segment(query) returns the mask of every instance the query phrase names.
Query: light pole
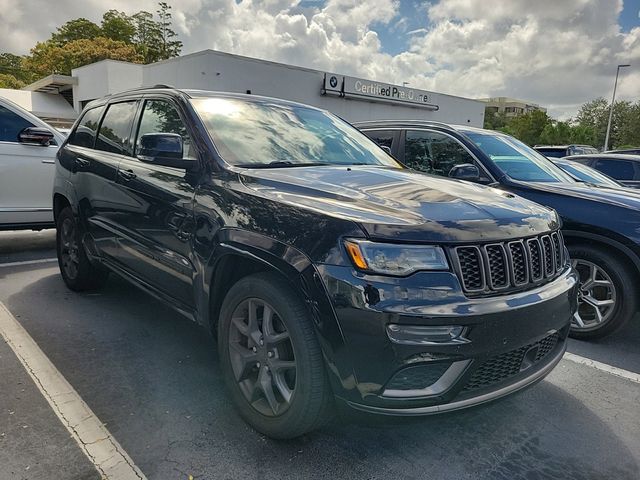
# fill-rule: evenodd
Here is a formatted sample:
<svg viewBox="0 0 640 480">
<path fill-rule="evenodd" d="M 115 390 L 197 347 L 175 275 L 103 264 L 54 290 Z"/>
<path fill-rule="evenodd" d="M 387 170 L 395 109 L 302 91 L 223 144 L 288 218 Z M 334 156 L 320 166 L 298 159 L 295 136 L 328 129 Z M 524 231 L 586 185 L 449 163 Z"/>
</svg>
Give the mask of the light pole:
<svg viewBox="0 0 640 480">
<path fill-rule="evenodd" d="M 611 125 L 612 121 L 613 110 L 615 101 L 615 97 L 619 72 L 621 68 L 629 67 L 629 64 L 623 64 L 617 66 L 616 76 L 615 80 L 612 100 L 610 110 L 606 134 L 604 147 L 604 151 L 608 150 L 609 141 Z"/>
</svg>

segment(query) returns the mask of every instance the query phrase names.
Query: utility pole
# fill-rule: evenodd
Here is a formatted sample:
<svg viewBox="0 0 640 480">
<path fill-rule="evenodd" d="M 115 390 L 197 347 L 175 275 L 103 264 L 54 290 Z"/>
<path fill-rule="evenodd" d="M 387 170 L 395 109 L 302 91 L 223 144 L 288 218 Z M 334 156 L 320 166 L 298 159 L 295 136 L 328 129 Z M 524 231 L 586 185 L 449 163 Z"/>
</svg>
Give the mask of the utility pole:
<svg viewBox="0 0 640 480">
<path fill-rule="evenodd" d="M 604 151 L 607 151 L 609 147 L 610 130 L 611 128 L 613 111 L 615 100 L 616 91 L 619 74 L 620 69 L 631 66 L 628 64 L 623 64 L 617 66 L 615 81 L 614 85 L 612 101 L 610 106 L 610 110 L 605 140 L 604 147 Z"/>
</svg>

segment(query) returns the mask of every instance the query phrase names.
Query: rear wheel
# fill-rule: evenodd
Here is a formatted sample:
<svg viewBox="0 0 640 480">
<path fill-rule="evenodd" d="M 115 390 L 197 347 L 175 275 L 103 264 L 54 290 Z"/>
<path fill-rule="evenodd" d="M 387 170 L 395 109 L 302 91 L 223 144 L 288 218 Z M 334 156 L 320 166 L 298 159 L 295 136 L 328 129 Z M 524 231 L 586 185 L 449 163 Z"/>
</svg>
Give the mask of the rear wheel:
<svg viewBox="0 0 640 480">
<path fill-rule="evenodd" d="M 218 341 L 224 378 L 235 404 L 243 418 L 257 430 L 271 437 L 281 439 L 294 438 L 314 429 L 330 419 L 331 392 L 324 367 L 323 359 L 309 314 L 303 302 L 291 289 L 290 285 L 275 274 L 261 273 L 243 278 L 230 289 L 223 303 L 220 316 Z"/>
<path fill-rule="evenodd" d="M 600 338 L 612 333 L 623 326 L 634 314 L 637 308 L 634 274 L 617 257 L 599 248 L 585 245 L 569 246 L 573 267 L 577 270 L 580 280 L 580 287 L 578 301 L 578 309 L 571 324 L 571 336 L 580 339 L 589 339 Z"/>
<path fill-rule="evenodd" d="M 58 214 L 56 225 L 56 242 L 58 262 L 64 282 L 71 290 L 78 291 L 94 290 L 103 286 L 108 276 L 108 271 L 101 267 L 92 264 L 88 258 L 81 243 L 77 222 L 70 207 L 66 207 Z"/>
</svg>

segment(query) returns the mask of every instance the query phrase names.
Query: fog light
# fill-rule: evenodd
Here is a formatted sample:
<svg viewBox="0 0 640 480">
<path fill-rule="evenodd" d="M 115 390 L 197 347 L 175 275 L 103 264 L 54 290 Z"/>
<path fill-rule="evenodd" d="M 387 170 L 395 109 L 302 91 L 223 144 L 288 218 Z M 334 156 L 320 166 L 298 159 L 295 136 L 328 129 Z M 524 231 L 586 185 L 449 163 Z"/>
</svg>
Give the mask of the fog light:
<svg viewBox="0 0 640 480">
<path fill-rule="evenodd" d="M 469 339 L 463 338 L 466 332 L 466 328 L 462 326 L 425 326 L 411 325 L 389 324 L 387 327 L 387 333 L 390 340 L 395 343 L 409 345 L 439 345 L 468 343 Z"/>
</svg>

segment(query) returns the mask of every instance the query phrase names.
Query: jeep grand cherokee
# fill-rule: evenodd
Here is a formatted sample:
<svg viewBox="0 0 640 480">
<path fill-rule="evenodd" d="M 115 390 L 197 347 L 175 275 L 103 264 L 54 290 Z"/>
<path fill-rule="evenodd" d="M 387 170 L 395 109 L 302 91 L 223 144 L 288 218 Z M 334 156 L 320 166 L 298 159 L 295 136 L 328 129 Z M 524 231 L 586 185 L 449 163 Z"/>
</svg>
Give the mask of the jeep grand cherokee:
<svg viewBox="0 0 640 480">
<path fill-rule="evenodd" d="M 509 394 L 542 379 L 561 358 L 576 305 L 576 276 L 570 266 L 555 211 L 508 193 L 456 180 L 438 178 L 405 169 L 363 134 L 330 113 L 312 107 L 263 97 L 150 87 L 111 96 L 88 104 L 59 153 L 54 194 L 58 257 L 62 277 L 70 290 L 98 289 L 113 271 L 215 333 L 227 390 L 243 418 L 256 429 L 275 438 L 295 438 L 328 420 L 334 400 L 360 410 L 397 415 L 420 415 L 463 408 Z"/>
</svg>

